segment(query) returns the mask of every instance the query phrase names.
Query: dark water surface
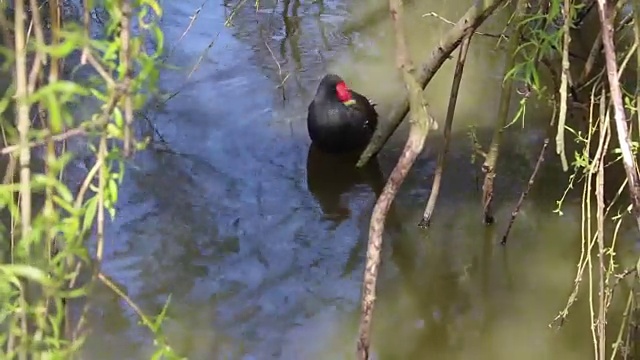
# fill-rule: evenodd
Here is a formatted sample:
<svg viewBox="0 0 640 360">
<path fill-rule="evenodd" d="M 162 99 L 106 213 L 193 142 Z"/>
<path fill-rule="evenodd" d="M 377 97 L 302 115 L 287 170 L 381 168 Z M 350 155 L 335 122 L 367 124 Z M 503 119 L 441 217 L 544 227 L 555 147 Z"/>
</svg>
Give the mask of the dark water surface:
<svg viewBox="0 0 640 360">
<path fill-rule="evenodd" d="M 150 150 L 138 155 L 122 187 L 117 217 L 108 230 L 104 270 L 149 314 L 158 313 L 172 295 L 165 331 L 173 347 L 191 359 L 349 359 L 354 353 L 369 216 L 375 200 L 375 190 L 386 179 L 399 155 L 406 129 L 400 132 L 378 157 L 380 163 L 364 172 L 355 172 L 348 166 L 326 163 L 326 159 L 310 151 L 306 130 L 306 107 L 327 68 L 342 75 L 357 90 L 375 99 L 383 114 L 403 88 L 393 63 L 394 42 L 387 16 L 371 16 L 388 5 L 383 1 L 358 2 L 336 1 L 262 1 L 257 12 L 250 2 L 233 17 L 231 28 L 223 26 L 234 6 L 211 0 L 164 1 L 163 27 L 170 54 L 167 63 L 182 69 L 163 71 L 161 86 L 165 92 L 180 91 L 151 117 L 171 150 L 181 155 Z M 561 174 L 545 171 L 522 211 L 506 249 L 497 245 L 512 207 L 533 166 L 543 134 L 524 136 L 519 125 L 508 129 L 497 184 L 497 226 L 486 229 L 480 222 L 478 167 L 471 164 L 468 125 L 477 124 L 480 139 L 486 139 L 497 110 L 502 59 L 492 39 L 477 37 L 471 49 L 456 114 L 453 143 L 433 225 L 428 235 L 417 228 L 431 185 L 441 133 L 431 134 L 426 148 L 396 200 L 387 228 L 374 326 L 374 347 L 377 359 L 588 359 L 592 351 L 586 299 L 575 306 L 569 321 L 559 332 L 546 327 L 567 302 L 580 252 L 580 203 L 569 199 L 563 216 L 551 213 L 566 184 Z M 87 348 L 91 359 L 146 359 L 152 349 L 148 331 L 140 328 L 131 309 L 107 290 L 100 290 L 94 300 L 100 311 L 92 320 L 94 331 Z M 407 9 L 409 43 L 416 59 L 425 57 L 450 25 L 423 14 L 433 11 L 448 19 L 458 19 L 472 1 L 432 1 Z M 442 124 L 446 110 L 453 64 L 447 63 L 429 87 L 428 96 L 435 115 Z M 528 122 L 545 123 L 550 113 L 546 108 L 528 110 Z M 203 7 L 184 38 L 179 40 L 199 7 Z"/>
</svg>

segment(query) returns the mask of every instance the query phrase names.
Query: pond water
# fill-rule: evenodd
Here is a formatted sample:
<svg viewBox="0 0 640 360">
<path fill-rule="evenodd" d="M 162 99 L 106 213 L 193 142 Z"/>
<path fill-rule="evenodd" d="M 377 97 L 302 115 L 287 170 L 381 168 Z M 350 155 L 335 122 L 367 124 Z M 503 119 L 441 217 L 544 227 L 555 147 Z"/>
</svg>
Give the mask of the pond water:
<svg viewBox="0 0 640 360">
<path fill-rule="evenodd" d="M 188 0 L 165 2 L 162 25 L 169 48 L 167 63 L 181 68 L 162 70 L 161 90 L 177 94 L 149 116 L 165 141 L 165 151 L 149 150 L 137 154 L 121 189 L 117 217 L 108 227 L 104 270 L 148 314 L 158 313 L 171 295 L 165 332 L 173 348 L 190 359 L 350 359 L 354 355 L 369 218 L 378 188 L 395 165 L 407 132 L 403 126 L 379 155 L 377 165 L 362 174 L 342 164 L 327 164 L 322 157 L 309 153 L 305 111 L 319 80 L 328 70 L 342 75 L 352 88 L 376 100 L 383 115 L 404 89 L 394 65 L 394 42 L 385 1 L 261 1 L 258 11 L 250 2 L 234 13 L 235 2 Z M 431 228 L 426 232 L 417 228 L 430 190 L 442 131 L 430 135 L 426 147 L 395 200 L 387 226 L 374 323 L 373 350 L 377 359 L 587 359 L 592 351 L 586 296 L 573 307 L 569 320 L 559 331 L 547 326 L 564 306 L 570 293 L 580 252 L 580 202 L 574 195 L 566 200 L 563 217 L 552 212 L 565 188 L 567 175 L 560 172 L 556 159 L 548 161 L 518 219 L 507 247 L 498 245 L 512 209 L 534 164 L 545 131 L 522 131 L 520 124 L 507 129 L 497 180 L 496 226 L 486 228 L 481 222 L 479 164 L 472 164 L 469 125 L 475 125 L 479 139 L 486 143 L 497 111 L 503 59 L 492 38 L 476 36 L 472 45 L 461 88 L 443 186 Z M 99 289 L 92 300 L 98 310 L 91 320 L 93 331 L 87 345 L 87 359 L 146 359 L 153 349 L 149 332 L 140 327 L 133 311 L 107 289 Z M 456 21 L 472 2 L 428 0 L 412 6 L 406 12 L 409 43 L 415 60 L 424 58 L 451 25 L 425 13 L 433 12 Z M 442 130 L 454 63 L 447 62 L 429 86 L 427 96 Z M 527 113 L 527 127 L 548 123 L 549 109 L 533 106 Z M 489 24 L 482 30 L 499 32 L 501 24 Z M 623 243 L 618 253 L 631 252 L 632 247 Z M 230 27 L 224 21 L 233 13 Z"/>
</svg>

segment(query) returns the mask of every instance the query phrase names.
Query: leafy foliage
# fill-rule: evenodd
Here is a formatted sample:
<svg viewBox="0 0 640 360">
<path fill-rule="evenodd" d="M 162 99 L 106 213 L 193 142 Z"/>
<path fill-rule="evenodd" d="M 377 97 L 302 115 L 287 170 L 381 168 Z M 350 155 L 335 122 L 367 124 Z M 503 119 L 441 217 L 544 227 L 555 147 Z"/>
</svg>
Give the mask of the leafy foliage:
<svg viewBox="0 0 640 360">
<path fill-rule="evenodd" d="M 136 141 L 132 135 L 133 113 L 143 106 L 156 89 L 158 77 L 157 60 L 163 50 L 164 40 L 157 21 L 162 15 L 162 8 L 156 0 L 105 0 L 96 4 L 107 17 L 104 38 L 98 39 L 90 36 L 90 12 L 97 9 L 92 1 L 85 1 L 82 25 L 62 19 L 60 0 L 52 0 L 39 4 L 35 1 L 17 0 L 11 12 L 2 1 L 4 15 L 0 15 L 0 22 L 10 25 L 3 34 L 4 44 L 0 48 L 3 57 L 2 70 L 6 76 L 12 68 L 15 74 L 0 101 L 0 126 L 3 142 L 2 156 L 7 164 L 6 174 L 0 188 L 0 208 L 3 212 L 2 245 L 6 252 L 0 270 L 0 323 L 4 330 L 0 336 L 0 359 L 68 359 L 78 352 L 87 333 L 86 323 L 91 305 L 86 301 L 81 315 L 74 318 L 69 310 L 71 299 L 84 299 L 96 282 L 101 282 L 112 289 L 137 311 L 143 323 L 154 335 L 157 348 L 154 358 L 178 358 L 164 340 L 160 325 L 165 316 L 166 307 L 156 319 L 150 319 L 100 271 L 104 241 L 105 214 L 115 217 L 119 187 L 124 177 L 125 161 L 131 153 L 130 147 L 141 149 L 146 143 Z M 65 170 L 78 156 L 68 145 L 71 140 L 85 145 L 92 154 L 93 163 L 79 189 L 70 188 L 64 176 Z M 82 68 L 91 68 L 92 77 L 79 80 L 71 79 L 65 71 L 73 62 L 77 63 L 71 74 Z M 87 104 L 99 104 L 91 115 L 79 119 L 77 110 Z M 89 242 L 94 238 L 97 252 L 90 253 Z M 89 274 L 91 279 L 80 284 L 80 274 Z M 138 34 L 132 31 L 133 23 L 137 24 Z M 151 42 L 155 51 L 145 50 Z"/>
</svg>

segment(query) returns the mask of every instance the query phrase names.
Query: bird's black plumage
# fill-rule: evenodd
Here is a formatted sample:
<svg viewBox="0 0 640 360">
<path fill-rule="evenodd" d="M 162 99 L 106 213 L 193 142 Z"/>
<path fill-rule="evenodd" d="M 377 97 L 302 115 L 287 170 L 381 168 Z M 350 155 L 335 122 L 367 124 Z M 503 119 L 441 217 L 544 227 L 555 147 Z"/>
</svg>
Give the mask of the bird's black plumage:
<svg viewBox="0 0 640 360">
<path fill-rule="evenodd" d="M 313 143 L 322 151 L 333 153 L 342 153 L 362 150 L 369 142 L 378 124 L 378 115 L 373 103 L 364 96 L 346 87 L 342 78 L 334 74 L 329 74 L 324 76 L 319 85 L 315 96 L 308 108 L 307 126 L 309 135 Z M 350 94 L 351 100 L 343 101 L 339 98 L 337 87 L 342 86 L 342 91 Z"/>
</svg>

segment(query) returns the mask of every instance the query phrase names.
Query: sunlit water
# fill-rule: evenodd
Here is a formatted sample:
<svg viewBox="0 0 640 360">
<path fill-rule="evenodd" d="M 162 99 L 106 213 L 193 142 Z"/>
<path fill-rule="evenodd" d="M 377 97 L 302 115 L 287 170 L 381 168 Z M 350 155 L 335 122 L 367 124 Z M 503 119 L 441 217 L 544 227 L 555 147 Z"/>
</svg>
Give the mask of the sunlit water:
<svg viewBox="0 0 640 360">
<path fill-rule="evenodd" d="M 184 38 L 179 41 L 202 0 L 166 1 L 162 24 L 169 50 L 168 64 L 181 66 L 181 70 L 163 70 L 161 89 L 178 94 L 150 116 L 171 152 L 148 150 L 137 156 L 122 187 L 117 217 L 108 230 L 104 270 L 148 314 L 157 314 L 171 295 L 170 307 L 164 329 L 173 348 L 191 359 L 348 359 L 354 354 L 369 216 L 375 199 L 374 179 L 307 160 L 306 108 L 321 76 L 329 70 L 338 72 L 356 89 L 375 99 L 383 114 L 403 89 L 394 64 L 394 42 L 387 15 L 347 33 L 341 30 L 379 11 L 386 11 L 386 1 L 353 4 L 338 1 L 294 2 L 262 2 L 259 11 L 249 5 L 235 14 L 230 28 L 223 25 L 233 6 L 207 0 Z M 441 195 L 428 236 L 416 227 L 429 193 L 441 134 L 433 134 L 396 200 L 387 227 L 374 324 L 374 351 L 378 359 L 587 359 L 592 351 L 586 297 L 573 308 L 569 321 L 557 332 L 547 326 L 564 307 L 571 288 L 580 248 L 580 208 L 569 198 L 563 217 L 551 213 L 566 184 L 556 164 L 548 164 L 518 218 L 507 247 L 498 246 L 510 212 L 531 170 L 543 135 L 522 132 L 518 124 L 507 131 L 497 182 L 497 225 L 487 229 L 480 221 L 479 166 L 472 164 L 468 126 L 476 123 L 480 140 L 487 140 L 496 114 L 503 60 L 491 38 L 476 37 L 470 53 L 457 108 L 453 139 Z M 93 330 L 87 349 L 89 359 L 145 359 L 153 349 L 149 333 L 140 327 L 132 310 L 108 290 L 100 289 L 93 300 L 97 310 L 91 320 Z M 433 11 L 449 19 L 458 19 L 471 1 L 455 2 L 428 1 L 407 11 L 410 44 L 415 59 L 423 59 L 450 25 L 422 14 Z M 447 104 L 453 64 L 448 61 L 426 91 L 434 114 L 442 125 Z M 378 156 L 385 178 L 394 166 L 406 134 L 405 127 Z M 529 112 L 528 121 L 546 123 L 549 110 L 539 107 Z"/>
</svg>

